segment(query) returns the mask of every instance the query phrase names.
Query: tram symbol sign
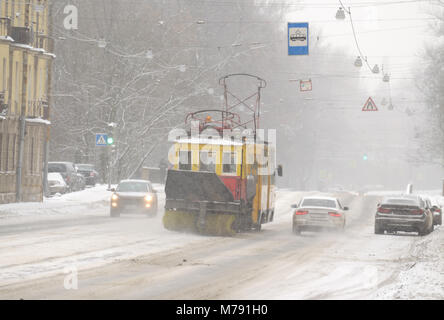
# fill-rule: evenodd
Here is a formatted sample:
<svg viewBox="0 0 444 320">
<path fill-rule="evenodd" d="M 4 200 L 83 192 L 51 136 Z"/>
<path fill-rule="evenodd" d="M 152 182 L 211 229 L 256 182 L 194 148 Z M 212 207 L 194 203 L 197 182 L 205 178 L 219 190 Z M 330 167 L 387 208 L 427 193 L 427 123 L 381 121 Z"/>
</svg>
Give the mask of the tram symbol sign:
<svg viewBox="0 0 444 320">
<path fill-rule="evenodd" d="M 288 23 L 288 55 L 309 55 L 309 23 Z"/>
</svg>

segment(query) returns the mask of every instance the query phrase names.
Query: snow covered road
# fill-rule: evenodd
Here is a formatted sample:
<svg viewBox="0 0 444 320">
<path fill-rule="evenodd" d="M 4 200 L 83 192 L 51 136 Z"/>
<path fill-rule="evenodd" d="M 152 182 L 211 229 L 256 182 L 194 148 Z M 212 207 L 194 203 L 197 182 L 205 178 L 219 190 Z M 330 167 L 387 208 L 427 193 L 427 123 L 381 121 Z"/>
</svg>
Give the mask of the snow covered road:
<svg viewBox="0 0 444 320">
<path fill-rule="evenodd" d="M 42 204 L 17 204 L 0 206 L 0 298 L 5 299 L 114 299 L 376 299 L 411 298 L 444 299 L 444 241 L 442 228 L 438 228 L 430 235 L 422 237 L 411 234 L 377 236 L 373 231 L 374 208 L 379 199 L 379 195 L 359 196 L 347 193 L 338 194 L 344 204 L 351 208 L 347 218 L 347 227 L 345 233 L 306 233 L 299 237 L 291 233 L 291 205 L 307 194 L 288 190 L 279 190 L 275 222 L 265 225 L 262 232 L 241 234 L 233 238 L 211 237 L 171 232 L 163 229 L 161 222 L 164 195 L 159 193 L 159 214 L 153 219 L 135 215 L 122 216 L 119 220 L 109 218 L 108 205 L 109 193 L 102 186 L 48 201 Z M 65 270 L 73 267 L 78 270 L 78 290 L 64 289 Z"/>
</svg>

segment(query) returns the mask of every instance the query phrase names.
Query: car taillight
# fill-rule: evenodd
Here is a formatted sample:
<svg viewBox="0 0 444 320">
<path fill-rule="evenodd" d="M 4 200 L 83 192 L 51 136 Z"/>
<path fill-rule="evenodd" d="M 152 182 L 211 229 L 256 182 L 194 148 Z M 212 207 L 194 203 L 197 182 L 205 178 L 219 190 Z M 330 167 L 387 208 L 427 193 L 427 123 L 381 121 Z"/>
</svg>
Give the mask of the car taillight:
<svg viewBox="0 0 444 320">
<path fill-rule="evenodd" d="M 308 213 L 308 211 L 298 210 L 297 212 L 296 210 L 294 214 L 297 215 L 307 215 Z"/>
<path fill-rule="evenodd" d="M 413 214 L 423 214 L 424 212 L 424 210 L 420 209 L 414 209 L 416 210 L 411 210 L 410 213 Z"/>
<path fill-rule="evenodd" d="M 90 177 L 94 177 L 94 172 L 91 172 L 90 175 Z"/>
<path fill-rule="evenodd" d="M 379 207 L 378 210 L 379 213 L 390 213 L 391 211 L 390 209 L 386 209 L 386 208 Z"/>
<path fill-rule="evenodd" d="M 330 216 L 337 217 L 341 217 L 341 214 L 336 212 L 330 212 L 328 213 Z"/>
</svg>

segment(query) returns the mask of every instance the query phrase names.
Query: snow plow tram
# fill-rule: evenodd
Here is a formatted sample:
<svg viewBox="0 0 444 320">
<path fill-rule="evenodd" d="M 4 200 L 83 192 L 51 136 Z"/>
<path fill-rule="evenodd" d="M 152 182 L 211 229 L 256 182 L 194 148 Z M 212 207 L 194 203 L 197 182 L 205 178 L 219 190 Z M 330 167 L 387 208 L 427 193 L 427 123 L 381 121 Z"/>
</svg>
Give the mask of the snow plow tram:
<svg viewBox="0 0 444 320">
<path fill-rule="evenodd" d="M 163 221 L 164 227 L 169 230 L 201 233 L 207 235 L 232 236 L 239 232 L 254 229 L 260 231 L 262 224 L 273 221 L 276 189 L 275 183 L 276 175 L 282 176 L 282 167 L 275 168 L 275 146 L 257 138 L 256 133 L 260 113 L 254 109 L 253 130 L 241 131 L 236 129 L 247 129 L 247 123 L 242 123 L 238 115 L 229 110 L 228 102 L 225 110 L 205 110 L 189 114 L 185 122 L 194 124 L 198 137 L 192 135 L 191 128 L 186 137 L 181 137 L 175 141 L 173 151 L 174 165 L 168 172 L 165 188 L 166 200 Z M 260 89 L 265 87 L 265 80 L 249 75 L 231 75 L 221 79 L 223 84 L 229 77 L 246 76 L 258 79 L 258 97 L 260 97 Z M 258 107 L 261 99 L 257 99 Z M 251 132 L 249 137 L 245 132 Z"/>
</svg>

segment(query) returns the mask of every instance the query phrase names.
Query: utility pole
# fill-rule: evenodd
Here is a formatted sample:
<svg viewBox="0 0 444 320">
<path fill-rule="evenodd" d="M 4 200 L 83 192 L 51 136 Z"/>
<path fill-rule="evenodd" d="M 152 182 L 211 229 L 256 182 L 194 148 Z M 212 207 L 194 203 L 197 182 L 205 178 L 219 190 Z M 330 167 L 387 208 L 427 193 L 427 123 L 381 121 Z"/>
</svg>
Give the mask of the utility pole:
<svg viewBox="0 0 444 320">
<path fill-rule="evenodd" d="M 44 143 L 43 150 L 44 151 L 43 158 L 43 192 L 44 196 L 49 197 L 48 176 L 49 147 L 50 141 L 50 125 L 48 125 L 45 131 Z M 52 85 L 52 73 L 53 61 L 51 58 L 48 62 L 48 72 L 47 95 L 47 107 L 46 120 L 50 121 L 50 115 L 52 100 L 51 101 Z M 50 23 L 48 24 L 48 52 L 54 53 L 55 49 L 54 45 L 49 45 L 54 43 L 50 39 L 54 40 L 52 37 L 52 18 L 53 2 L 50 2 L 48 9 L 48 18 Z M 39 13 L 37 13 L 37 17 L 39 18 Z"/>
<path fill-rule="evenodd" d="M 28 85 L 28 54 L 25 50 L 22 57 L 23 58 L 23 62 L 22 89 L 22 95 L 20 113 L 19 128 L 19 149 L 17 170 L 16 179 L 16 201 L 20 203 L 23 199 L 22 192 L 23 168 L 25 136 L 26 130 L 26 99 L 27 95 L 26 92 Z"/>
</svg>

